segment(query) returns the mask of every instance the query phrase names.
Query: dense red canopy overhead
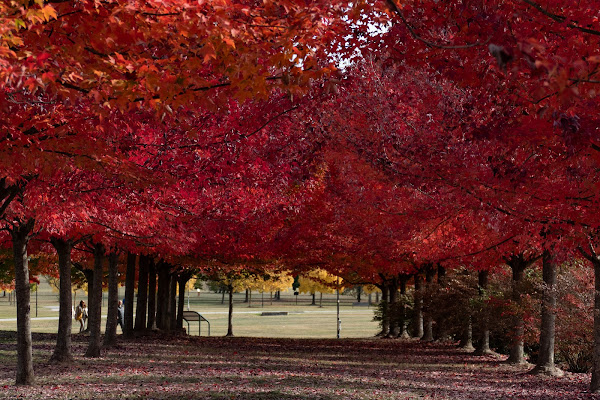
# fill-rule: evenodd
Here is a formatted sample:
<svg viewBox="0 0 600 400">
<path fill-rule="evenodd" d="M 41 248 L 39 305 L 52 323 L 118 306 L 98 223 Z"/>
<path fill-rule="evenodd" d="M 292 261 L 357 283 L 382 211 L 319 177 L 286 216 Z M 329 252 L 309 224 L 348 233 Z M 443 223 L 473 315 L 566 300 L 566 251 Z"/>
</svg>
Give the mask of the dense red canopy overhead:
<svg viewBox="0 0 600 400">
<path fill-rule="evenodd" d="M 494 264 L 506 253 L 551 245 L 573 249 L 581 238 L 598 227 L 596 168 L 599 160 L 595 88 L 598 31 L 597 8 L 572 7 L 564 0 L 540 6 L 530 0 L 471 3 L 449 2 L 396 2 L 389 0 L 370 4 L 316 1 L 306 2 L 116 2 L 0 3 L 6 17 L 0 21 L 0 110 L 3 135 L 0 150 L 3 161 L 2 211 L 15 190 L 26 193 L 22 201 L 13 202 L 7 219 L 35 217 L 44 234 L 72 236 L 94 235 L 95 239 L 134 250 L 151 249 L 165 255 L 200 254 L 204 257 L 243 259 L 291 257 L 292 263 L 356 264 L 396 271 L 416 263 L 437 261 Z M 333 77 L 332 60 L 345 57 L 345 70 Z"/>
</svg>

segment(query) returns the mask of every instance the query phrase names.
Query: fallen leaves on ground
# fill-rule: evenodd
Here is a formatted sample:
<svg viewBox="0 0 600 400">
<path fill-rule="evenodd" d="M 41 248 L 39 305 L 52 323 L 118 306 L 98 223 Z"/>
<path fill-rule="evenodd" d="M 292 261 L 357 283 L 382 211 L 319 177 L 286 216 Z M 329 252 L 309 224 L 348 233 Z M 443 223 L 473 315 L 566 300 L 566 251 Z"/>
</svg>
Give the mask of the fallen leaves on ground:
<svg viewBox="0 0 600 400">
<path fill-rule="evenodd" d="M 117 347 L 103 351 L 102 358 L 93 359 L 83 358 L 87 338 L 76 336 L 73 342 L 74 363 L 68 366 L 48 364 L 55 335 L 34 334 L 34 356 L 36 372 L 36 385 L 29 387 L 14 386 L 16 355 L 14 337 L 8 332 L 0 332 L 0 399 L 39 399 L 236 399 L 272 400 L 337 399 L 525 399 L 529 400 L 600 399 L 599 395 L 587 393 L 590 375 L 566 373 L 561 379 L 527 374 L 527 367 L 517 367 L 503 364 L 501 358 L 492 356 L 478 357 L 463 352 L 451 344 L 379 339 L 340 340 L 172 337 L 154 334 L 129 340 L 122 339 Z"/>
</svg>

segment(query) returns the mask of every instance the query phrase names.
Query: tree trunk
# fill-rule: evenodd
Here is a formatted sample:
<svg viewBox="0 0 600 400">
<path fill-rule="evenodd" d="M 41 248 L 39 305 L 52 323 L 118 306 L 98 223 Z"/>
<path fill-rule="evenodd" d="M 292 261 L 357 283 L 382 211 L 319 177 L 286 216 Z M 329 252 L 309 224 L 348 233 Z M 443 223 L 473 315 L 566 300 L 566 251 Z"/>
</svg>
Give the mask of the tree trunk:
<svg viewBox="0 0 600 400">
<path fill-rule="evenodd" d="M 445 285 L 446 271 L 445 267 L 444 267 L 440 264 L 438 264 L 437 271 L 437 277 L 438 283 L 440 286 L 444 286 Z"/>
<path fill-rule="evenodd" d="M 90 332 L 90 337 L 88 347 L 85 354 L 85 357 L 99 357 L 101 353 L 101 316 L 102 302 L 101 298 L 102 294 L 102 286 L 103 268 L 104 254 L 105 250 L 103 244 L 94 244 L 94 266 L 93 289 L 90 293 L 90 303 L 88 308 L 89 318 L 88 325 Z"/>
<path fill-rule="evenodd" d="M 160 262 L 158 265 L 158 285 L 156 305 L 156 325 L 158 329 L 163 330 L 167 329 L 167 315 L 169 303 L 169 293 L 170 279 L 169 272 L 170 266 L 164 262 Z"/>
<path fill-rule="evenodd" d="M 15 274 L 15 289 L 17 308 L 17 366 L 16 379 L 15 383 L 18 385 L 31 385 L 34 381 L 34 374 L 32 356 L 32 342 L 30 318 L 30 296 L 29 273 L 27 247 L 29 241 L 34 227 L 34 220 L 30 220 L 25 223 L 21 223 L 10 231 L 12 237 Z"/>
<path fill-rule="evenodd" d="M 178 280 L 179 290 L 179 299 L 177 307 L 177 313 L 176 328 L 181 331 L 183 328 L 183 315 L 185 299 L 185 295 L 186 285 L 192 275 L 190 271 L 184 271 L 179 274 Z"/>
<path fill-rule="evenodd" d="M 316 293 L 314 292 L 310 295 L 312 295 L 312 301 L 311 305 L 316 305 Z"/>
<path fill-rule="evenodd" d="M 244 303 L 248 303 L 249 299 L 249 289 L 246 289 L 245 292 L 245 298 Z"/>
<path fill-rule="evenodd" d="M 466 351 L 470 352 L 474 350 L 473 341 L 472 318 L 469 314 L 465 325 L 463 328 L 462 336 L 459 345 L 459 347 Z"/>
<path fill-rule="evenodd" d="M 176 329 L 177 321 L 177 274 L 173 272 L 170 276 L 169 301 L 168 314 L 168 330 L 172 331 Z"/>
<path fill-rule="evenodd" d="M 117 323 L 118 301 L 118 256 L 116 252 L 111 252 L 108 257 L 108 263 L 109 267 L 108 276 L 108 290 L 107 313 L 107 318 L 103 346 L 111 347 L 116 345 Z"/>
<path fill-rule="evenodd" d="M 430 304 L 432 299 L 430 297 L 428 300 L 428 304 L 424 313 L 424 334 L 420 340 L 427 341 L 434 341 L 433 332 L 433 321 L 432 312 Z M 431 289 L 431 288 L 435 274 L 435 271 L 431 265 L 426 266 L 426 284 L 427 288 Z"/>
<path fill-rule="evenodd" d="M 149 258 L 144 255 L 140 255 L 139 264 L 139 269 L 138 288 L 136 309 L 135 324 L 134 331 L 143 331 L 146 327 L 146 309 L 148 305 L 148 276 Z M 148 309 L 148 315 L 150 313 Z M 147 316 L 150 318 L 150 315 Z"/>
<path fill-rule="evenodd" d="M 522 255 L 510 257 L 507 263 L 512 268 L 512 300 L 517 306 L 518 310 L 513 319 L 513 336 L 509 356 L 506 362 L 510 364 L 523 364 L 526 362 L 524 356 L 524 322 L 521 313 L 521 306 L 522 302 L 521 297 L 521 287 L 524 276 L 524 272 L 528 264 L 524 260 Z"/>
<path fill-rule="evenodd" d="M 59 286 L 59 319 L 57 339 L 53 354 L 49 360 L 54 363 L 71 363 L 73 359 L 71 351 L 72 315 L 71 268 L 71 261 L 72 241 L 60 239 L 53 237 L 50 242 L 56 250 L 58 256 L 59 276 L 60 281 Z"/>
<path fill-rule="evenodd" d="M 595 254 L 590 259 L 593 263 L 595 279 L 594 315 L 594 340 L 593 361 L 592 374 L 590 386 L 590 391 L 593 393 L 600 393 L 600 258 Z"/>
<path fill-rule="evenodd" d="M 479 329 L 479 334 L 477 342 L 477 347 L 474 353 L 476 355 L 482 355 L 491 354 L 492 352 L 489 346 L 489 340 L 490 332 L 488 326 L 488 318 L 487 311 L 483 309 L 483 313 L 479 317 L 478 323 Z M 480 297 L 483 297 L 488 287 L 489 277 L 489 271 L 479 271 L 478 276 L 478 281 L 479 293 Z"/>
<path fill-rule="evenodd" d="M 156 268 L 157 266 L 153 258 L 148 258 L 148 281 L 149 279 L 148 288 L 147 317 L 147 329 L 153 330 L 157 328 L 156 323 L 156 309 L 157 287 L 157 272 Z"/>
<path fill-rule="evenodd" d="M 389 303 L 388 310 L 390 325 L 389 332 L 387 337 L 395 338 L 400 335 L 400 321 L 396 312 L 398 305 L 398 280 L 395 276 L 391 281 L 389 285 Z"/>
<path fill-rule="evenodd" d="M 232 317 L 233 311 L 233 286 L 229 284 L 228 288 L 229 294 L 229 303 L 228 324 L 228 330 L 226 336 L 226 337 L 230 337 L 234 336 L 233 333 Z"/>
<path fill-rule="evenodd" d="M 408 339 L 410 337 L 407 330 L 408 322 L 406 316 L 406 309 L 405 300 L 404 296 L 406 295 L 406 285 L 409 279 L 410 279 L 410 275 L 406 274 L 401 274 L 399 278 L 400 286 L 400 293 L 402 296 L 402 300 L 400 312 L 401 316 L 401 328 L 400 337 L 404 339 Z"/>
<path fill-rule="evenodd" d="M 382 294 L 381 306 L 382 314 L 382 323 L 381 321 L 382 328 L 381 332 L 377 336 L 385 337 L 389 334 L 390 330 L 390 320 L 389 305 L 389 301 L 388 297 L 389 293 L 388 282 L 383 282 L 381 286 Z"/>
<path fill-rule="evenodd" d="M 134 303 L 135 287 L 136 261 L 136 255 L 130 252 L 127 255 L 126 277 L 125 288 L 124 317 L 123 325 L 125 337 L 131 337 L 133 333 L 133 317 Z"/>
<path fill-rule="evenodd" d="M 418 339 L 422 338 L 424 334 L 423 317 L 423 298 L 422 291 L 423 279 L 420 274 L 414 274 L 414 282 L 415 286 L 414 293 L 414 301 L 413 324 L 413 337 Z"/>
<path fill-rule="evenodd" d="M 446 321 L 444 317 L 440 316 L 436 322 L 436 328 L 434 332 L 434 337 L 438 337 L 438 340 L 443 339 L 448 339 L 451 337 L 447 331 Z M 447 286 L 446 271 L 445 267 L 438 263 L 437 268 L 437 278 L 438 292 Z M 468 318 L 470 324 L 471 322 L 470 307 L 469 309 L 469 316 Z M 470 349 L 474 351 L 474 347 L 472 347 L 472 339 Z M 471 338 L 472 336 L 472 324 L 471 326 Z"/>
<path fill-rule="evenodd" d="M 542 267 L 542 271 L 544 283 L 542 302 L 540 338 L 540 346 L 538 358 L 536 366 L 531 373 L 555 376 L 562 376 L 563 374 L 561 370 L 555 366 L 554 360 L 555 348 L 555 327 L 557 294 L 556 288 L 557 268 L 557 264 L 549 250 L 545 250 L 542 259 L 543 263 Z"/>
</svg>

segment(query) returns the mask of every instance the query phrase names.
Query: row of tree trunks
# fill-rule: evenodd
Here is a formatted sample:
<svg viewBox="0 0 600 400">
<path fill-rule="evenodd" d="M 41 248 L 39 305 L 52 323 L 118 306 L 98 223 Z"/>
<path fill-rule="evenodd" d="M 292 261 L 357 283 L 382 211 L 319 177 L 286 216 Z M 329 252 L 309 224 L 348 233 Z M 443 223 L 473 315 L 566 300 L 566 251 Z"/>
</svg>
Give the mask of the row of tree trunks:
<svg viewBox="0 0 600 400">
<path fill-rule="evenodd" d="M 561 375 L 562 371 L 555 366 L 554 359 L 554 349 L 555 331 L 556 284 L 557 266 L 550 251 L 546 250 L 542 256 L 543 279 L 544 283 L 542 306 L 540 344 L 540 350 L 536 366 L 531 373 L 540 373 L 548 375 Z M 415 337 L 428 341 L 433 340 L 433 320 L 427 310 L 422 309 L 423 300 L 422 295 L 422 274 L 415 274 L 414 308 L 413 325 Z M 398 282 L 404 295 L 407 277 L 400 274 L 399 279 L 395 278 L 384 280 L 381 286 L 384 301 L 389 295 L 389 301 L 382 317 L 382 333 L 387 329 L 387 337 L 397 337 L 397 329 L 401 330 L 404 337 L 404 327 L 397 326 L 396 317 L 390 320 L 390 316 L 386 316 L 387 311 L 394 309 L 397 300 Z M 515 254 L 506 260 L 513 273 L 512 286 L 512 299 L 518 309 L 521 304 L 522 287 L 525 270 L 540 257 L 536 256 L 526 257 L 522 254 Z M 477 350 L 473 346 L 472 317 L 469 315 L 466 321 L 463 335 L 460 346 L 479 355 L 492 353 L 489 347 L 489 330 L 486 318 L 479 322 L 480 330 Z M 524 326 L 523 319 L 520 313 L 516 313 L 513 322 L 513 342 L 507 362 L 514 364 L 525 363 L 524 354 Z M 480 296 L 484 296 L 488 286 L 489 276 L 489 271 L 479 271 L 478 282 Z M 424 268 L 426 283 L 428 287 L 432 285 L 436 270 L 427 264 Z M 445 270 L 438 265 L 437 272 L 439 284 L 443 284 Z M 588 253 L 587 258 L 600 264 L 600 259 Z M 403 314 L 402 305 L 399 312 Z"/>
<path fill-rule="evenodd" d="M 175 270 L 173 266 L 163 261 L 155 264 L 152 257 L 140 255 L 139 270 L 138 299 L 134 331 L 152 330 L 156 329 L 167 331 L 182 329 L 183 325 L 183 309 L 185 297 L 185 286 L 194 273 L 188 270 Z M 179 286 L 179 296 L 177 291 Z"/>
<path fill-rule="evenodd" d="M 34 228 L 34 220 L 14 223 L 10 230 L 12 238 L 15 273 L 15 293 L 17 304 L 17 367 L 15 383 L 19 385 L 31 385 L 34 381 L 30 316 L 30 291 L 27 246 Z M 71 253 L 75 242 L 73 240 L 54 237 L 50 240 L 58 255 L 59 279 L 59 318 L 57 340 L 50 361 L 54 363 L 70 363 L 73 359 L 71 348 L 72 313 L 71 272 Z M 78 264 L 75 266 L 84 273 L 88 284 L 88 328 L 90 337 L 85 357 L 99 357 L 101 352 L 101 328 L 103 263 L 105 258 L 105 247 L 101 244 L 93 244 L 94 269 L 90 270 Z M 154 315 L 156 278 L 151 257 L 140 256 L 139 290 L 135 324 L 135 329 L 146 326 L 146 304 L 152 318 L 147 321 L 154 326 Z M 185 271 L 179 274 L 168 274 L 167 295 L 166 308 L 161 312 L 167 312 L 167 329 L 182 328 L 183 322 L 182 316 L 185 293 L 185 285 L 192 275 L 191 271 Z M 110 346 L 116 343 L 118 295 L 118 253 L 112 252 L 109 256 L 109 293 L 107 322 L 104 339 L 104 346 Z M 135 280 L 136 258 L 135 254 L 128 254 L 127 262 L 124 333 L 129 335 L 134 329 L 133 306 Z M 178 282 L 180 289 L 178 306 L 176 289 Z M 148 291 L 153 300 L 148 302 Z"/>
</svg>

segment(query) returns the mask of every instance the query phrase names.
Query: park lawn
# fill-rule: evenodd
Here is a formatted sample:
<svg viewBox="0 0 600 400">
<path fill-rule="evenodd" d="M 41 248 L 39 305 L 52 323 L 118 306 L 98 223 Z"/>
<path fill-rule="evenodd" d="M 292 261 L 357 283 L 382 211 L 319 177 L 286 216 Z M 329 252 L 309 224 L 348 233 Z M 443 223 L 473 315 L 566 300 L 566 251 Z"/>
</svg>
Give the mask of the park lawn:
<svg viewBox="0 0 600 400">
<path fill-rule="evenodd" d="M 47 364 L 55 338 L 54 334 L 34 334 L 34 355 L 37 383 L 31 387 L 17 387 L 13 385 L 16 360 L 15 353 L 14 332 L 2 331 L 0 335 L 0 399 L 113 399 L 117 398 L 140 399 L 289 399 L 293 400 L 314 399 L 332 400 L 337 399 L 523 399 L 531 400 L 596 399 L 600 397 L 586 393 L 590 374 L 567 374 L 561 378 L 547 378 L 524 373 L 525 369 L 506 365 L 494 357 L 475 357 L 464 353 L 449 344 L 427 344 L 411 341 L 375 339 L 304 339 L 196 337 L 169 337 L 155 334 L 130 340 L 121 340 L 116 348 L 104 352 L 100 359 L 81 358 L 86 345 L 86 337 L 75 335 L 73 346 L 75 361 L 71 366 L 56 366 Z"/>
<path fill-rule="evenodd" d="M 311 305 L 311 297 L 307 295 L 294 296 L 288 295 L 288 301 L 279 302 L 270 300 L 268 295 L 254 294 L 251 304 L 244 303 L 244 293 L 235 293 L 233 323 L 235 336 L 306 338 L 335 338 L 337 332 L 335 294 L 324 294 L 324 306 Z M 38 293 L 32 293 L 31 302 L 31 323 L 32 331 L 38 333 L 56 333 L 58 329 L 58 294 L 42 279 Z M 342 296 L 343 301 L 340 311 L 342 325 L 341 337 L 346 338 L 372 337 L 377 333 L 378 323 L 373 321 L 374 307 L 352 306 L 354 299 L 350 296 Z M 189 303 L 191 309 L 199 312 L 209 320 L 211 325 L 211 334 L 215 336 L 223 336 L 227 333 L 228 311 L 228 302 L 221 303 L 222 295 L 210 292 L 192 293 L 184 304 L 185 309 Z M 9 303 L 9 298 L 0 296 L 0 330 L 16 331 L 16 307 L 14 303 Z M 262 311 L 284 311 L 289 313 L 285 316 L 261 316 Z M 105 329 L 106 307 L 106 293 L 103 293 L 103 318 L 102 329 Z M 191 335 L 198 335 L 198 325 L 196 321 L 190 325 Z M 74 296 L 76 303 L 80 299 L 87 299 L 87 295 L 79 293 Z M 76 334 L 79 330 L 79 324 L 73 320 L 72 333 Z M 201 329 L 202 336 L 208 335 L 207 324 L 203 323 Z M 124 288 L 120 287 L 119 299 L 124 297 Z"/>
<path fill-rule="evenodd" d="M 262 316 L 262 309 L 242 307 L 236 307 L 233 317 L 233 327 L 235 336 L 266 337 L 310 338 L 335 338 L 337 333 L 336 316 L 336 311 L 333 307 L 294 309 L 290 307 L 285 308 L 287 315 Z M 373 309 L 344 307 L 339 314 L 342 324 L 341 337 L 346 338 L 374 337 L 378 330 L 378 323 L 373 321 Z M 227 333 L 228 313 L 221 308 L 213 307 L 202 313 L 210 322 L 211 336 L 223 336 Z M 55 333 L 58 328 L 58 313 L 53 317 L 32 318 L 31 324 L 33 333 Z M 0 321 L 0 330 L 16 331 L 16 317 L 9 320 Z M 190 322 L 190 333 L 195 336 L 199 335 L 198 322 Z M 208 333 L 208 325 L 203 321 L 200 332 L 205 337 Z M 79 323 L 73 320 L 72 333 L 77 334 L 79 330 Z M 106 315 L 103 315 L 102 331 L 105 327 Z M 273 307 L 269 311 L 282 309 Z M 187 331 L 187 325 L 184 321 L 184 326 Z"/>
</svg>

